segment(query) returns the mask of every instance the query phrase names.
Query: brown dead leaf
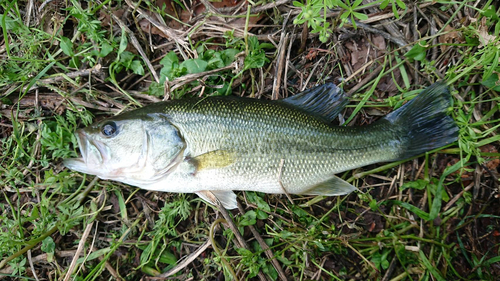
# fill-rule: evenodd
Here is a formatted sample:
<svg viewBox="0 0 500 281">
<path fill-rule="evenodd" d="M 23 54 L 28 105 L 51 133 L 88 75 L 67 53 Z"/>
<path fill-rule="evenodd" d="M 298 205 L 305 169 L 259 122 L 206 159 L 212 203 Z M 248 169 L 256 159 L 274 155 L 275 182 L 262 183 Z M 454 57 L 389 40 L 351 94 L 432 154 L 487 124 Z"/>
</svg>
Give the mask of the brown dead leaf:
<svg viewBox="0 0 500 281">
<path fill-rule="evenodd" d="M 442 44 L 460 43 L 464 43 L 465 41 L 462 35 L 457 31 L 448 25 L 447 25 L 444 30 L 446 33 L 438 38 L 439 42 Z M 440 47 L 442 52 L 446 51 L 450 46 L 445 45 L 441 45 Z"/>
<path fill-rule="evenodd" d="M 496 171 L 498 167 L 500 164 L 500 159 L 496 158 L 490 158 L 492 159 L 484 163 L 484 166 L 491 171 Z M 481 152 L 488 153 L 498 153 L 498 149 L 493 145 L 492 144 L 488 144 L 481 147 L 480 148 Z"/>
<path fill-rule="evenodd" d="M 99 18 L 98 18 L 101 23 L 102 27 L 106 27 L 111 25 L 111 15 L 110 15 L 103 10 L 99 10 Z M 116 8 L 112 9 L 111 8 L 111 12 L 117 17 L 121 19 L 125 11 L 125 9 L 121 8 L 120 9 Z"/>
<path fill-rule="evenodd" d="M 207 12 L 207 7 L 203 3 L 201 0 L 193 0 L 191 6 L 184 10 L 175 7 L 178 7 L 172 3 L 172 0 L 159 0 L 155 2 L 160 8 L 164 5 L 166 7 L 165 11 L 174 18 L 179 20 L 175 20 L 170 18 L 165 18 L 166 25 L 170 28 L 178 30 L 187 26 L 181 23 L 191 23 L 198 16 Z M 241 4 L 243 0 L 225 0 L 210 2 L 207 0 L 206 3 L 211 6 L 208 10 L 217 13 L 218 9 L 235 7 Z M 144 32 L 158 35 L 167 38 L 167 36 L 157 28 L 151 25 L 147 19 L 142 19 L 139 23 L 140 27 Z M 245 27 L 246 17 L 236 18 L 226 21 L 234 28 L 241 28 Z M 249 26 L 255 25 L 264 15 L 259 15 L 258 17 L 249 17 Z M 241 7 L 241 11 L 245 11 L 248 4 L 246 1 Z M 216 16 L 211 16 L 209 20 L 221 20 Z M 155 16 L 152 12 L 150 16 L 154 17 Z"/>
<path fill-rule="evenodd" d="M 386 41 L 381 35 L 373 35 L 371 38 L 371 40 L 374 46 L 380 51 L 385 52 L 386 48 L 387 48 Z"/>
<path fill-rule="evenodd" d="M 490 35 L 488 31 L 488 27 L 486 25 L 487 18 L 483 17 L 478 28 L 479 33 L 478 31 L 479 42 L 480 40 L 479 48 L 481 48 L 487 45 L 491 42 L 496 41 L 496 45 L 500 44 L 500 43 L 497 36 Z"/>
<path fill-rule="evenodd" d="M 366 56 L 368 52 L 367 46 L 364 41 L 365 40 L 360 40 L 356 42 L 354 41 L 350 41 L 346 42 L 345 47 L 350 50 L 351 56 L 351 64 L 354 72 L 361 68 L 364 64 L 366 60 Z"/>
<path fill-rule="evenodd" d="M 313 48 L 311 49 L 309 49 L 309 51 L 307 55 L 305 56 L 307 60 L 312 61 L 310 60 L 314 60 L 317 56 L 319 52 L 317 49 Z"/>
</svg>

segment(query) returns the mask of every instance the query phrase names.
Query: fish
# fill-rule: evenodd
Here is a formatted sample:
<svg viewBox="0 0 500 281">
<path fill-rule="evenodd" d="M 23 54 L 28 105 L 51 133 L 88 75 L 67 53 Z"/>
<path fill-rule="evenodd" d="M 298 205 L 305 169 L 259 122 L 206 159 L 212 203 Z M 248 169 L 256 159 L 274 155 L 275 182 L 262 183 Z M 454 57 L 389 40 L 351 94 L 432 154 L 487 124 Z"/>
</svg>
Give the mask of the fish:
<svg viewBox="0 0 500 281">
<path fill-rule="evenodd" d="M 358 189 L 335 174 L 376 163 L 404 160 L 447 145 L 456 141 L 458 137 L 458 127 L 448 113 L 452 100 L 448 86 L 443 82 L 436 82 L 399 108 L 369 125 L 361 126 L 336 126 L 331 124 L 349 101 L 345 93 L 333 83 L 326 83 L 282 100 L 268 100 L 227 96 L 214 96 L 202 98 L 189 98 L 155 103 L 100 121 L 75 132 L 82 157 L 63 160 L 64 165 L 71 170 L 96 176 L 102 179 L 116 181 L 147 190 L 180 193 L 195 193 L 208 203 L 215 204 L 217 199 L 225 209 L 237 209 L 236 191 L 253 191 L 274 194 L 287 194 L 336 196 L 348 194 Z"/>
</svg>

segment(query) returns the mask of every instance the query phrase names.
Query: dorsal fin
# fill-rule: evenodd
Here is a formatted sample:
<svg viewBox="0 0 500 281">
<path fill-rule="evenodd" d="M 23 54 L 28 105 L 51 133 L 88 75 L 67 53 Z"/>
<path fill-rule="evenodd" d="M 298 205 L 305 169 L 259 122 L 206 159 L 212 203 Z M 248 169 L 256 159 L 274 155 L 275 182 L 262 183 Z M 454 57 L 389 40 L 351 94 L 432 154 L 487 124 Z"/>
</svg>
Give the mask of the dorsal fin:
<svg viewBox="0 0 500 281">
<path fill-rule="evenodd" d="M 329 122 L 332 122 L 338 115 L 348 102 L 348 100 L 343 90 L 332 83 L 326 83 L 326 84 L 314 87 L 306 90 L 298 94 L 281 100 L 283 102 L 301 109 L 311 114 L 319 116 L 325 119 Z"/>
</svg>

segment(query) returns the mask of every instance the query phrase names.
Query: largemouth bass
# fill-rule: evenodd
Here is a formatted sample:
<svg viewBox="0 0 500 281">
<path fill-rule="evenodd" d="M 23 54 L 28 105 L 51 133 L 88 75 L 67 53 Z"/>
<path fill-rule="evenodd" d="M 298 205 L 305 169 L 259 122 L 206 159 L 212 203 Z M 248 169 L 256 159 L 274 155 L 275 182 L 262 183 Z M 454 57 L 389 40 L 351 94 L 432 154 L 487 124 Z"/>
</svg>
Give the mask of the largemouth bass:
<svg viewBox="0 0 500 281">
<path fill-rule="evenodd" d="M 212 204 L 218 199 L 226 209 L 237 208 L 235 190 L 283 194 L 326 195 L 345 195 L 357 189 L 334 174 L 374 163 L 400 160 L 412 157 L 456 141 L 458 132 L 456 124 L 446 113 L 451 101 L 449 91 L 445 83 L 436 83 L 426 89 L 402 107 L 370 125 L 358 127 L 334 126 L 330 124 L 348 101 L 343 92 L 333 84 L 326 84 L 286 99 L 275 101 L 230 97 L 209 97 L 201 99 L 184 99 L 157 103 L 104 120 L 76 132 L 82 157 L 63 161 L 65 166 L 73 170 L 124 183 L 149 190 L 183 193 L 195 193 Z"/>
</svg>

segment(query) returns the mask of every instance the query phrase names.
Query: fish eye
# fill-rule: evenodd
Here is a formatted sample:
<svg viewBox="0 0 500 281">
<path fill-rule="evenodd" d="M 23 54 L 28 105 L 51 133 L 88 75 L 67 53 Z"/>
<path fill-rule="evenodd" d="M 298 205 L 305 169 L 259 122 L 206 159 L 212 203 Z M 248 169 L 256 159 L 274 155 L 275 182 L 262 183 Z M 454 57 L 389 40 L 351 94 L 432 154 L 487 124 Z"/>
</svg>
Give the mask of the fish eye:
<svg viewBox="0 0 500 281">
<path fill-rule="evenodd" d="M 117 126 L 115 122 L 111 121 L 103 124 L 101 128 L 101 133 L 106 137 L 113 137 L 117 132 Z"/>
</svg>

